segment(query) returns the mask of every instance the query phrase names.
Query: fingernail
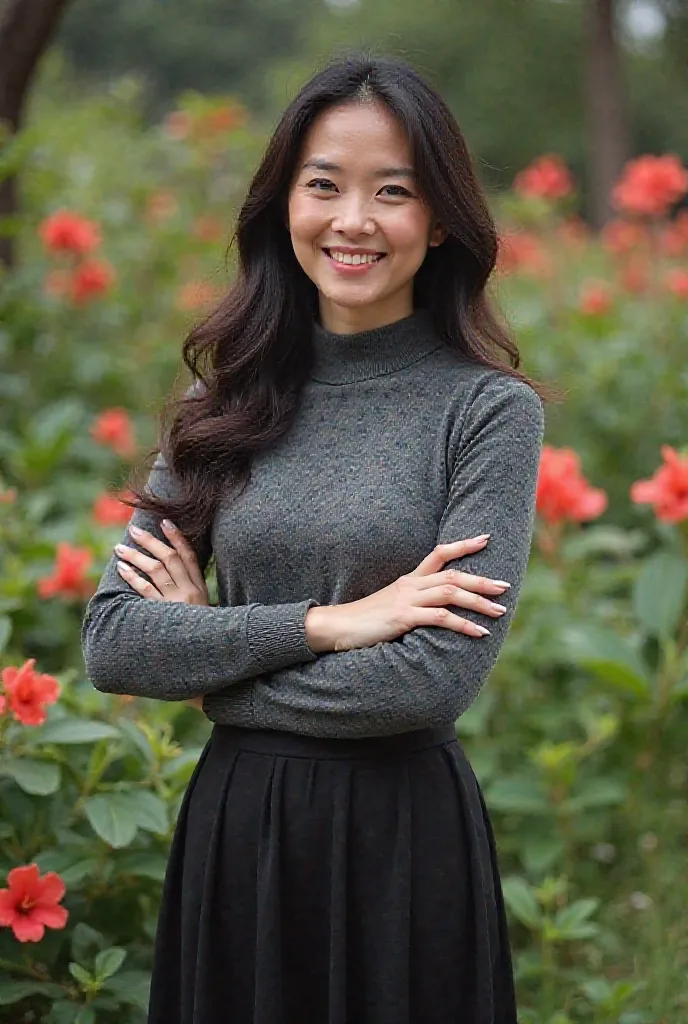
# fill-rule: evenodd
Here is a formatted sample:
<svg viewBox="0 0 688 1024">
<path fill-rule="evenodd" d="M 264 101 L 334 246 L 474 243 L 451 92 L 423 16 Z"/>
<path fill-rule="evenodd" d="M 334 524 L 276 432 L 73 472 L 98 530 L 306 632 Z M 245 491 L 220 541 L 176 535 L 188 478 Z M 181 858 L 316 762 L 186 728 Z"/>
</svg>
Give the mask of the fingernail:
<svg viewBox="0 0 688 1024">
<path fill-rule="evenodd" d="M 496 585 L 498 585 L 506 588 L 510 588 L 511 584 L 505 581 L 501 580 L 493 580 L 492 582 Z"/>
<path fill-rule="evenodd" d="M 114 550 L 119 554 L 126 554 L 127 550 L 126 546 L 120 543 L 119 543 L 115 545 L 115 549 Z"/>
<path fill-rule="evenodd" d="M 170 521 L 167 519 L 163 519 L 162 522 L 162 526 L 167 529 L 174 530 L 176 529 L 175 525 Z"/>
<path fill-rule="evenodd" d="M 143 531 L 139 528 L 135 526 L 130 526 L 129 530 L 131 534 L 136 535 L 134 536 L 139 536 L 143 534 Z"/>
<path fill-rule="evenodd" d="M 476 628 L 482 636 L 483 635 L 489 635 L 490 631 L 484 627 L 480 626 L 476 626 Z"/>
<path fill-rule="evenodd" d="M 472 538 L 476 541 L 480 541 L 488 539 L 491 535 L 491 534 L 487 533 L 489 534 L 480 535 L 474 538 Z"/>
<path fill-rule="evenodd" d="M 117 565 L 118 570 L 123 571 L 129 571 L 130 567 L 127 563 L 118 560 Z"/>
</svg>

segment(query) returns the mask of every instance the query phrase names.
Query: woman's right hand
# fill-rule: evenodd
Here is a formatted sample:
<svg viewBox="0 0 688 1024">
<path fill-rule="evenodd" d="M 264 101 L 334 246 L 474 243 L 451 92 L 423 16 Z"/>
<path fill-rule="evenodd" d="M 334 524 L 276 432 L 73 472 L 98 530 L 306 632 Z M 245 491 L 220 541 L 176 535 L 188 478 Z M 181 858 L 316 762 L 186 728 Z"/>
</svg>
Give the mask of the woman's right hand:
<svg viewBox="0 0 688 1024">
<path fill-rule="evenodd" d="M 480 595 L 501 595 L 511 584 L 463 572 L 456 568 L 443 570 L 444 563 L 481 550 L 489 538 L 473 538 L 436 546 L 412 572 L 403 575 L 391 584 L 367 597 L 345 604 L 310 608 L 306 617 L 306 640 L 314 651 L 341 651 L 370 647 L 380 642 L 388 642 L 419 626 L 439 626 L 476 637 L 485 636 L 489 631 L 469 620 L 448 610 L 445 605 L 454 605 L 496 617 L 501 616 L 507 609 Z"/>
</svg>

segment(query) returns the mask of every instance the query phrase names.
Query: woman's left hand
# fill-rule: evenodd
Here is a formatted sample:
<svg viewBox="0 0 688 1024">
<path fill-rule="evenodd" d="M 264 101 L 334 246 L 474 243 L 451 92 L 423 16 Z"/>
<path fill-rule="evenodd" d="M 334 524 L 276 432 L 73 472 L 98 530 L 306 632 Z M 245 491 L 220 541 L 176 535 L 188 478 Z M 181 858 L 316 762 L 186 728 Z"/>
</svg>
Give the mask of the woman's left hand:
<svg viewBox="0 0 688 1024">
<path fill-rule="evenodd" d="M 171 547 L 146 531 L 131 526 L 128 531 L 137 543 L 151 553 L 150 557 L 132 548 L 119 544 L 115 546 L 115 552 L 121 560 L 117 564 L 117 570 L 125 581 L 144 598 L 160 601 L 178 602 L 209 606 L 209 597 L 206 583 L 193 549 L 177 528 L 163 520 L 161 528 L 170 539 Z M 185 702 L 203 711 L 203 695 L 189 699 Z M 134 565 L 150 576 L 150 581 L 143 578 L 133 570 Z"/>
<path fill-rule="evenodd" d="M 129 532 L 138 545 L 150 552 L 150 556 L 141 553 L 134 548 L 119 544 L 113 549 L 121 560 L 117 564 L 117 570 L 125 581 L 144 598 L 160 601 L 180 602 L 198 605 L 210 605 L 207 587 L 192 547 L 177 528 L 163 520 L 162 529 L 170 539 L 171 547 L 148 532 L 131 526 Z M 146 580 L 136 572 L 133 567 L 140 569 L 150 578 Z"/>
</svg>

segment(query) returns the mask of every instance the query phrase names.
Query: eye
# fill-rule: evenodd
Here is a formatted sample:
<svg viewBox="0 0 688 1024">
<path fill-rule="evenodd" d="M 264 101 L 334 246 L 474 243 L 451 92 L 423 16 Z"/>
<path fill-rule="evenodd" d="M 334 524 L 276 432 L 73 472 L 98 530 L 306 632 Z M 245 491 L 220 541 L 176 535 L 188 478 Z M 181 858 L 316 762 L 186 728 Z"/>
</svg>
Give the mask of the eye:
<svg viewBox="0 0 688 1024">
<path fill-rule="evenodd" d="M 319 178 L 317 179 L 313 179 L 304 186 L 308 189 L 311 189 L 315 191 L 329 191 L 329 189 L 325 186 L 332 186 L 332 188 L 337 188 L 329 179 Z M 317 186 L 324 186 L 326 187 L 322 189 Z"/>
<path fill-rule="evenodd" d="M 394 189 L 399 190 L 395 193 L 392 193 L 390 197 L 394 198 L 405 197 L 413 197 L 411 192 L 402 186 L 398 185 L 388 185 L 383 187 L 384 188 L 379 191 L 383 191 L 387 189 Z"/>
</svg>

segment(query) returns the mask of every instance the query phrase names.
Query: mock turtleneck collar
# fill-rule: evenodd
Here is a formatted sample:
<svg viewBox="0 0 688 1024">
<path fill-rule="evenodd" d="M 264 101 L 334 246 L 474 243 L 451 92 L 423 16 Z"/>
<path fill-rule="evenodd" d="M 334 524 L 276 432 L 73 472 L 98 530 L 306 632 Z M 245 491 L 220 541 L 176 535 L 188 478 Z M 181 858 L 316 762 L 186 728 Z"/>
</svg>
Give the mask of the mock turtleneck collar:
<svg viewBox="0 0 688 1024">
<path fill-rule="evenodd" d="M 312 338 L 314 361 L 310 378 L 323 383 L 334 384 L 345 384 L 380 376 L 402 369 L 443 345 L 441 338 L 435 333 L 430 312 L 425 309 L 419 309 L 409 316 L 388 325 L 350 334 L 333 333 L 314 320 Z"/>
</svg>

